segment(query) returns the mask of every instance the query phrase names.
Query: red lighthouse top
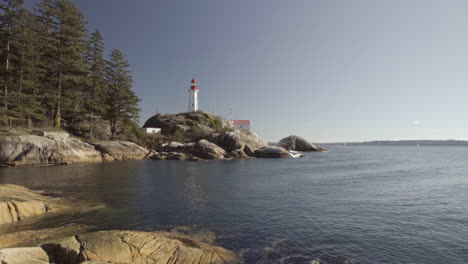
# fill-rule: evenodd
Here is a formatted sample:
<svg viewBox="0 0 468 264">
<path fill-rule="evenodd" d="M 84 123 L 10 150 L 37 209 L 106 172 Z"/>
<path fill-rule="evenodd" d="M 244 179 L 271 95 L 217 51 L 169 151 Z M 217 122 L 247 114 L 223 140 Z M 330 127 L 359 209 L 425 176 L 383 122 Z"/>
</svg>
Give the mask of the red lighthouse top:
<svg viewBox="0 0 468 264">
<path fill-rule="evenodd" d="M 197 83 L 197 81 L 194 77 L 191 81 L 191 90 L 198 90 Z"/>
</svg>

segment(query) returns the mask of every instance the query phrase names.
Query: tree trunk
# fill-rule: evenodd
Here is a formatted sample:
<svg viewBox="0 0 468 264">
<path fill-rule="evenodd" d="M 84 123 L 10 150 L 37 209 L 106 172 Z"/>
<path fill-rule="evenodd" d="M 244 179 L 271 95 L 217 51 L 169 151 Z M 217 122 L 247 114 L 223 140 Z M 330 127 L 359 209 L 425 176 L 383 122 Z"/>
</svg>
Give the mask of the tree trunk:
<svg viewBox="0 0 468 264">
<path fill-rule="evenodd" d="M 111 120 L 111 140 L 114 140 L 115 139 L 116 129 L 116 122 L 113 120 Z"/>
<path fill-rule="evenodd" d="M 93 113 L 91 110 L 89 118 L 89 135 L 90 139 L 93 139 Z"/>
<path fill-rule="evenodd" d="M 73 109 L 71 120 L 71 124 L 75 124 L 76 113 L 79 106 L 81 102 L 81 98 L 79 99 L 78 99 L 76 104 L 75 105 Z"/>
<path fill-rule="evenodd" d="M 9 16 L 7 28 L 7 36 L 5 60 L 5 66 L 4 87 L 4 106 L 5 110 L 8 110 L 8 78 L 10 58 L 10 50 L 11 32 L 11 28 L 12 18 L 11 20 L 12 7 L 13 3 L 10 1 L 9 3 L 8 10 L 6 15 Z"/>
<path fill-rule="evenodd" d="M 93 139 L 93 108 L 90 104 L 89 107 L 89 111 L 90 109 L 89 116 L 89 135 L 90 139 Z M 95 98 L 96 88 L 97 84 L 96 79 L 97 78 L 93 77 L 93 86 L 90 101 L 91 104 L 95 103 Z"/>
<path fill-rule="evenodd" d="M 8 39 L 6 45 L 6 51 L 5 66 L 4 85 L 4 107 L 7 111 L 8 107 L 8 79 L 9 67 L 10 49 L 10 36 L 8 36 Z M 8 28 L 8 33 L 10 30 L 10 25 Z"/>
<path fill-rule="evenodd" d="M 54 120 L 54 127 L 59 128 L 61 127 L 61 106 L 62 88 L 62 82 L 61 77 L 62 73 L 59 69 L 58 75 L 57 90 L 57 99 L 55 115 Z"/>
<path fill-rule="evenodd" d="M 23 87 L 24 71 L 25 54 L 25 50 L 24 50 L 23 51 L 21 55 L 20 68 L 20 72 L 18 88 L 18 105 L 21 110 L 22 103 L 21 99 Z M 25 43 L 23 46 L 24 49 L 26 48 L 26 47 Z"/>
</svg>

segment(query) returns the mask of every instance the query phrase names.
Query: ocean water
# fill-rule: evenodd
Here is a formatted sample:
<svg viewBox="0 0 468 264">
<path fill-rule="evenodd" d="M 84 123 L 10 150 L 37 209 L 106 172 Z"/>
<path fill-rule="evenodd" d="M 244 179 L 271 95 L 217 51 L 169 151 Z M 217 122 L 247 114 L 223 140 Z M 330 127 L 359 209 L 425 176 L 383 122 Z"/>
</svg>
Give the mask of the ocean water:
<svg viewBox="0 0 468 264">
<path fill-rule="evenodd" d="M 61 217 L 38 225 L 45 226 L 78 222 L 97 226 L 102 229 L 167 230 L 180 226 L 212 231 L 217 235 L 216 243 L 240 254 L 245 263 L 310 263 L 313 259 L 327 263 L 468 263 L 468 147 L 335 147 L 324 153 L 310 153 L 309 157 L 300 159 L 260 159 L 229 161 L 192 162 L 170 161 L 140 161 L 46 167 L 12 168 L 0 169 L 0 183 L 13 183 L 44 191 L 50 195 L 76 200 L 88 200 L 104 205 L 103 209 Z"/>
</svg>

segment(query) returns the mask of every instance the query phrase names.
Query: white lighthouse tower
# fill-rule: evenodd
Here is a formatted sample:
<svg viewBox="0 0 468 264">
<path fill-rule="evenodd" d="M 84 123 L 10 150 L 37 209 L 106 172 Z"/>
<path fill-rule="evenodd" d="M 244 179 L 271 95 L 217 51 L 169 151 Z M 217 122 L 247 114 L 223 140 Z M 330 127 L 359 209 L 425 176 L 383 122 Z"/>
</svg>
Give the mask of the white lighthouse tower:
<svg viewBox="0 0 468 264">
<path fill-rule="evenodd" d="M 191 85 L 189 91 L 189 104 L 188 111 L 190 112 L 194 112 L 198 111 L 198 94 L 199 90 L 197 86 L 197 81 L 196 79 L 192 79 L 191 81 Z"/>
</svg>

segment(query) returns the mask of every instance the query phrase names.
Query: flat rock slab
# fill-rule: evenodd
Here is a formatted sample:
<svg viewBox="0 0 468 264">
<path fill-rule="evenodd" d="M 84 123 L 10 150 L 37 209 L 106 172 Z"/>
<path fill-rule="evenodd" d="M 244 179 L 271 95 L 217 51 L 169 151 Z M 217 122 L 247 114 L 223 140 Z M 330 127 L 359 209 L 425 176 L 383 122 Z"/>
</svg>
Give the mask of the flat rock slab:
<svg viewBox="0 0 468 264">
<path fill-rule="evenodd" d="M 33 247 L 29 248 L 14 248 L 0 249 L 0 263 L 5 264 L 46 264 L 50 263 L 49 258 L 45 251 L 39 247 Z"/>
<path fill-rule="evenodd" d="M 150 153 L 149 150 L 134 143 L 126 141 L 100 141 L 91 143 L 96 149 L 102 153 L 103 159 L 107 161 L 118 160 L 141 160 L 147 158 Z"/>
<path fill-rule="evenodd" d="M 64 203 L 54 200 L 53 199 L 39 194 L 39 193 L 18 185 L 0 184 L 0 224 L 13 223 L 29 217 L 42 215 L 51 212 L 66 208 Z"/>
<path fill-rule="evenodd" d="M 235 263 L 239 263 L 239 258 L 234 252 L 202 242 L 196 240 L 189 236 L 181 234 L 166 232 L 117 231 L 101 231 L 79 235 L 56 241 L 51 241 L 40 246 L 48 253 L 51 260 L 60 263 L 86 263 L 145 264 L 149 263 L 162 264 L 192 263 L 195 264 L 201 263 L 214 264 Z"/>
<path fill-rule="evenodd" d="M 22 136 L 14 136 L 0 137 L 0 165 L 16 166 L 27 165 L 37 165 L 62 164 L 80 162 L 102 162 L 102 155 L 91 145 L 75 138 L 59 136 L 51 136 L 45 137 L 34 135 L 24 135 Z"/>
</svg>

